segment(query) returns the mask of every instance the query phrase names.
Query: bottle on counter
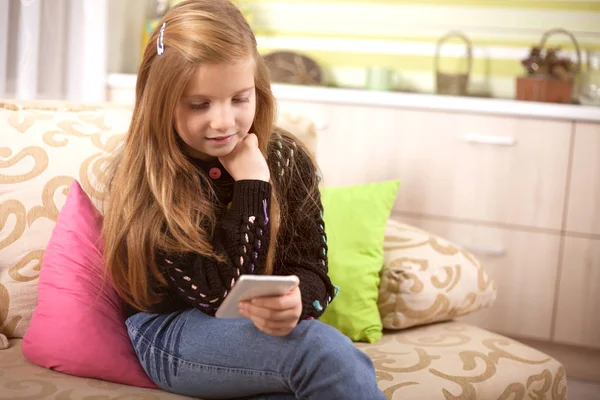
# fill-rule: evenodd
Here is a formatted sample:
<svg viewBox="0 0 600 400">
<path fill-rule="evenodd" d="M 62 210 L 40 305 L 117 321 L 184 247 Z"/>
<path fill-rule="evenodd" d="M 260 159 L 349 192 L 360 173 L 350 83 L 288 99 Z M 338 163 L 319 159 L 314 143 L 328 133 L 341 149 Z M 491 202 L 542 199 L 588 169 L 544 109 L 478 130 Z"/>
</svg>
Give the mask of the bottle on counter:
<svg viewBox="0 0 600 400">
<path fill-rule="evenodd" d="M 589 50 L 587 53 L 587 70 L 581 74 L 580 91 L 579 99 L 581 104 L 588 105 L 600 106 L 600 51 L 593 51 Z"/>
</svg>

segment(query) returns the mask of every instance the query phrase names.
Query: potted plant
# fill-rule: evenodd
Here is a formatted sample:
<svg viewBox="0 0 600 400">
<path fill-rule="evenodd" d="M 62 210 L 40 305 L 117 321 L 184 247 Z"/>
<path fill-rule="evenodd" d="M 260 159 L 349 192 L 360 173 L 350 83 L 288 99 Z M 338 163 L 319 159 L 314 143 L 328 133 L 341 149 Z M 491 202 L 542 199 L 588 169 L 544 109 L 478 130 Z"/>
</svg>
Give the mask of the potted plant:
<svg viewBox="0 0 600 400">
<path fill-rule="evenodd" d="M 580 50 L 577 41 L 571 33 L 562 29 L 555 29 L 546 32 L 542 38 L 540 45 L 532 47 L 527 58 L 523 59 L 521 63 L 526 70 L 527 76 L 517 78 L 516 84 L 517 100 L 563 103 L 571 103 L 573 96 L 575 79 L 581 68 Z M 549 36 L 555 33 L 563 33 L 568 35 L 574 43 L 578 59 L 575 64 L 570 58 L 559 56 L 560 48 L 556 47 L 544 49 L 545 44 Z"/>
</svg>

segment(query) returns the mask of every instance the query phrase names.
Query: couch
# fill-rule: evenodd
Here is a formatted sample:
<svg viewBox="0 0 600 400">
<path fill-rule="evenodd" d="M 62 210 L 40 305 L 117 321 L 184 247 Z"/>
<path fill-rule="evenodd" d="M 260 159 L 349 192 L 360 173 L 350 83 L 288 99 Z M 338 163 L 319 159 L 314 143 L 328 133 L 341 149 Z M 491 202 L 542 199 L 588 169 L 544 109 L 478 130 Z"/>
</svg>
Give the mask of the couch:
<svg viewBox="0 0 600 400">
<path fill-rule="evenodd" d="M 93 200 L 99 200 L 98 183 L 102 178 L 103 155 L 115 149 L 127 130 L 130 108 L 111 104 L 74 104 L 46 101 L 30 102 L 5 100 L 0 103 L 0 399 L 53 399 L 57 400 L 112 399 L 181 399 L 186 398 L 157 390 L 134 387 L 83 377 L 76 377 L 34 365 L 22 356 L 21 344 L 36 303 L 36 283 L 42 263 L 44 250 L 71 182 L 76 179 Z M 380 305 L 385 328 L 383 337 L 375 343 L 356 342 L 356 346 L 368 354 L 374 362 L 379 385 L 389 399 L 566 399 L 566 371 L 560 362 L 539 351 L 514 340 L 459 321 L 461 316 L 482 306 L 447 306 L 443 315 L 414 308 L 398 294 L 391 296 L 386 288 L 411 275 L 400 268 L 407 253 L 419 247 L 419 257 L 436 259 L 450 254 L 467 255 L 464 251 L 443 252 L 439 243 L 447 243 L 442 239 L 396 220 L 389 225 L 396 231 L 395 243 L 411 244 L 387 252 L 387 276 L 381 276 Z M 315 127 L 306 119 L 281 115 L 279 119 L 280 125 L 297 135 L 314 151 Z M 434 295 L 437 300 L 450 293 L 448 289 Z M 411 312 L 397 311 L 398 303 Z M 491 288 L 489 280 L 485 286 Z"/>
</svg>

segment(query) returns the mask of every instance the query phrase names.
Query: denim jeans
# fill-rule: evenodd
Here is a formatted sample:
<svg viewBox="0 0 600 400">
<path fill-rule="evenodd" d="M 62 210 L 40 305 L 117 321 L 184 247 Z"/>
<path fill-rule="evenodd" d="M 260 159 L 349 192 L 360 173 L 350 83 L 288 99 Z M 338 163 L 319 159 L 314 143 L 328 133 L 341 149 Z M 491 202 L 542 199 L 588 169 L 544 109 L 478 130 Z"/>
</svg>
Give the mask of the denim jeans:
<svg viewBox="0 0 600 400">
<path fill-rule="evenodd" d="M 142 366 L 150 378 L 165 391 L 205 399 L 304 399 L 385 400 L 384 394 L 378 389 L 373 364 L 368 356 L 356 348 L 350 340 L 334 328 L 315 320 L 301 321 L 288 336 L 280 337 L 271 336 L 260 331 L 247 319 L 221 319 L 209 316 L 196 309 L 190 309 L 167 314 L 137 313 L 126 321 L 129 335 Z"/>
</svg>

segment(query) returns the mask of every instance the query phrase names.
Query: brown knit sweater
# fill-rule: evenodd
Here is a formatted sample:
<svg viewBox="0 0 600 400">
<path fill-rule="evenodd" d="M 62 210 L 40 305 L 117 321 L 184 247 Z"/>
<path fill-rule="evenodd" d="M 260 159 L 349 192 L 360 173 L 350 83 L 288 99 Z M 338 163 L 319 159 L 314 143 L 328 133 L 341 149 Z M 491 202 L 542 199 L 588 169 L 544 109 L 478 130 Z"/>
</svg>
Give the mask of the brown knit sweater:
<svg viewBox="0 0 600 400">
<path fill-rule="evenodd" d="M 157 263 L 170 284 L 163 302 L 156 307 L 156 313 L 194 307 L 210 315 L 214 314 L 238 278 L 244 274 L 263 274 L 270 241 L 270 222 L 269 218 L 272 184 L 257 180 L 235 181 L 218 160 L 204 161 L 195 159 L 199 172 L 207 174 L 213 183 L 216 195 L 215 206 L 222 211 L 212 239 L 213 247 L 226 261 L 220 262 L 195 254 L 160 255 Z M 272 182 L 276 183 L 283 179 L 292 181 L 281 197 L 281 207 L 286 210 L 287 220 L 282 222 L 278 235 L 273 275 L 295 275 L 299 277 L 302 302 L 301 319 L 318 319 L 338 292 L 328 277 L 327 252 L 327 242 L 320 198 L 317 191 L 316 201 L 308 207 L 300 207 L 311 197 L 302 188 L 311 184 L 316 177 L 316 171 L 307 154 L 290 137 L 274 134 L 268 150 L 268 161 Z"/>
</svg>

